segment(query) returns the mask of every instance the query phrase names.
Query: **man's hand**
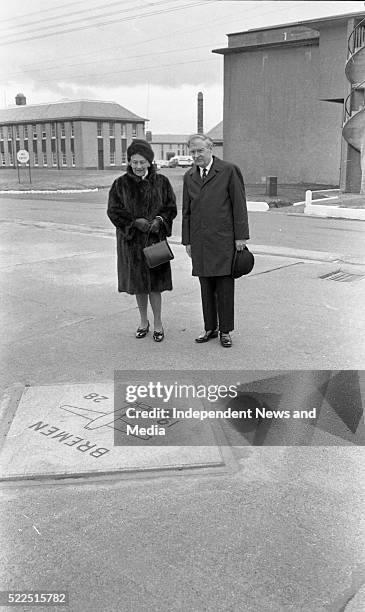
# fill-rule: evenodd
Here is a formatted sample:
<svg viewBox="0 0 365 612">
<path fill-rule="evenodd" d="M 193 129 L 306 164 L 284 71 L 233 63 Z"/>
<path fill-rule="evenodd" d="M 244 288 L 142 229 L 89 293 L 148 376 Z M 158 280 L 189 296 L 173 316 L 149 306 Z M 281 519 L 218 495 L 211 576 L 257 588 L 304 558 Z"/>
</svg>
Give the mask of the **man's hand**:
<svg viewBox="0 0 365 612">
<path fill-rule="evenodd" d="M 246 241 L 244 240 L 235 240 L 235 246 L 237 251 L 241 251 L 245 248 L 246 244 Z"/>
<path fill-rule="evenodd" d="M 150 224 L 148 220 L 144 218 L 137 218 L 134 223 L 135 227 L 140 231 L 145 233 L 149 231 L 150 227 Z"/>
<path fill-rule="evenodd" d="M 186 251 L 189 257 L 191 258 L 191 245 L 187 245 L 185 246 L 186 250 Z"/>
</svg>

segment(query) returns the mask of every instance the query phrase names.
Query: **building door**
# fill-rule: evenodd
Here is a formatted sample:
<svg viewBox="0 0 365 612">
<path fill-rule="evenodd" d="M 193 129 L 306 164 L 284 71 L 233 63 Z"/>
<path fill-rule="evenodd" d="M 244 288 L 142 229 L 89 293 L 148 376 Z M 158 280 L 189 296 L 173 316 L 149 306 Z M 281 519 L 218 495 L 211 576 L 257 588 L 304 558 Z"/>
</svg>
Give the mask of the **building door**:
<svg viewBox="0 0 365 612">
<path fill-rule="evenodd" d="M 99 170 L 103 170 L 104 168 L 104 154 L 103 139 L 98 138 L 98 168 Z"/>
</svg>

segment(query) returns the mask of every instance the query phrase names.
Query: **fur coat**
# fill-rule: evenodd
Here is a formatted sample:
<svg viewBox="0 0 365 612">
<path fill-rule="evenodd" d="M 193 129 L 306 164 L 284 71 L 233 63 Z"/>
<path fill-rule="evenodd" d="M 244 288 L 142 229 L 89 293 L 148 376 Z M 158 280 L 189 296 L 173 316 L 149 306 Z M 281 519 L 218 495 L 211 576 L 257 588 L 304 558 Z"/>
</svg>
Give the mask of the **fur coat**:
<svg viewBox="0 0 365 612">
<path fill-rule="evenodd" d="M 142 250 L 146 245 L 147 234 L 140 231 L 134 223 L 137 218 L 143 217 L 151 221 L 158 215 L 164 218 L 159 237 L 152 233 L 148 244 L 167 236 L 171 236 L 172 230 L 172 223 L 177 213 L 175 194 L 167 177 L 156 172 L 155 166 L 151 164 L 147 177 L 142 179 L 134 174 L 130 166 L 125 174 L 117 178 L 110 189 L 107 214 L 111 221 L 116 226 L 117 251 L 118 291 L 133 294 L 147 294 L 151 292 L 161 292 L 172 289 L 171 267 L 169 262 L 153 269 L 148 269 Z"/>
</svg>

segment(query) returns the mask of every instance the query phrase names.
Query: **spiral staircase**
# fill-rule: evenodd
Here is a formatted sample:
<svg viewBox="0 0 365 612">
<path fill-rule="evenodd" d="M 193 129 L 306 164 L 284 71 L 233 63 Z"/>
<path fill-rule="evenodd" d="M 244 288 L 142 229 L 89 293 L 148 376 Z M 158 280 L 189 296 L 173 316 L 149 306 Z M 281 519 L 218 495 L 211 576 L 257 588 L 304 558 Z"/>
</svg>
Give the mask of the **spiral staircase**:
<svg viewBox="0 0 365 612">
<path fill-rule="evenodd" d="M 348 41 L 348 57 L 345 69 L 346 76 L 351 85 L 351 90 L 344 103 L 344 119 L 342 133 L 345 140 L 355 149 L 360 152 L 361 174 L 361 182 L 360 193 L 365 195 L 365 17 L 355 26 L 350 35 Z"/>
</svg>

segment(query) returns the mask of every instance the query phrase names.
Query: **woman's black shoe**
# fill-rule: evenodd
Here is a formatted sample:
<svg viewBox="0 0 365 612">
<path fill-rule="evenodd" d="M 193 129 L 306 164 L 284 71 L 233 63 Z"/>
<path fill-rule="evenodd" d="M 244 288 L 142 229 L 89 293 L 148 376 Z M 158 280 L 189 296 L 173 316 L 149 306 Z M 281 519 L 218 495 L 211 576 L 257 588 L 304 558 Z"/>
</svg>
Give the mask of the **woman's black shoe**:
<svg viewBox="0 0 365 612">
<path fill-rule="evenodd" d="M 138 338 L 144 338 L 147 334 L 149 332 L 149 328 L 150 326 L 149 321 L 146 328 L 141 328 L 139 327 L 136 332 L 135 337 Z"/>
<path fill-rule="evenodd" d="M 164 332 L 163 330 L 161 331 L 154 331 L 153 334 L 153 340 L 156 342 L 161 342 L 164 338 Z"/>
<path fill-rule="evenodd" d="M 199 336 L 199 337 L 195 339 L 195 342 L 200 343 L 204 343 L 209 341 L 210 339 L 219 337 L 218 336 L 218 330 L 210 330 L 203 333 Z"/>
</svg>

